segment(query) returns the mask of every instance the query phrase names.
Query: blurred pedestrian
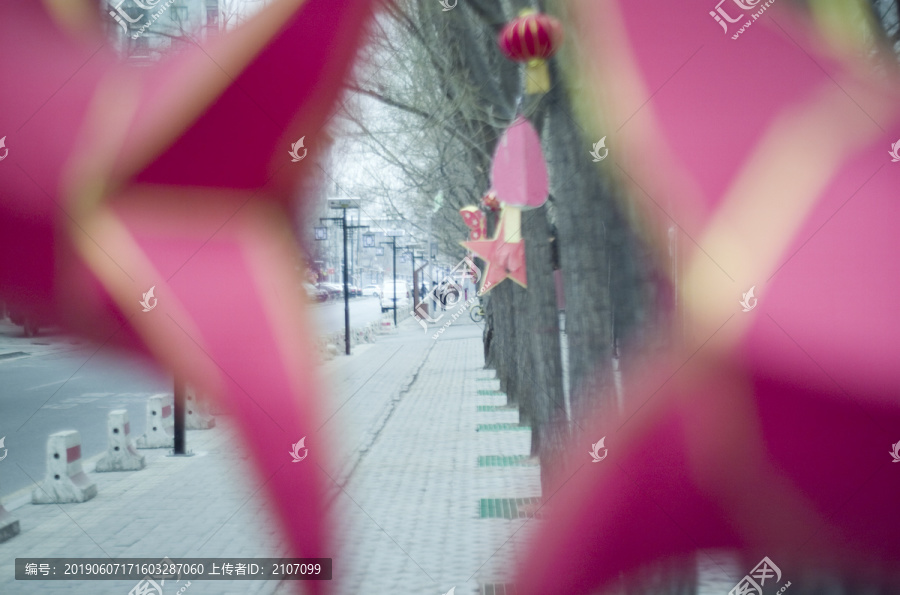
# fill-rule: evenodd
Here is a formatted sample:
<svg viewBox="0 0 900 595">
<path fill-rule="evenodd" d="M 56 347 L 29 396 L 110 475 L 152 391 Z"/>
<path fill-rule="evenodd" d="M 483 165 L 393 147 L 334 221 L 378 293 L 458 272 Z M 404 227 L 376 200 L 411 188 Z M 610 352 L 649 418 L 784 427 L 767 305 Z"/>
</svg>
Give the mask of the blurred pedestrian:
<svg viewBox="0 0 900 595">
<path fill-rule="evenodd" d="M 438 303 L 440 304 L 442 312 L 446 310 L 442 294 L 441 289 L 436 281 L 433 284 L 433 290 L 434 298 L 436 302 L 435 307 L 436 308 Z"/>
</svg>

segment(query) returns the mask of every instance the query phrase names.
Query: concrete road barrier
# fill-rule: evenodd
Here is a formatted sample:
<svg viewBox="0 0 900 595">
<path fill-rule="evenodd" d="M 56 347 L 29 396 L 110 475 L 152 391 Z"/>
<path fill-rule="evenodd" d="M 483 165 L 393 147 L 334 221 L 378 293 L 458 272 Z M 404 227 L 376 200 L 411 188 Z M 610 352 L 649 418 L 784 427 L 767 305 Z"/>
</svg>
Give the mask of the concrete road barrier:
<svg viewBox="0 0 900 595">
<path fill-rule="evenodd" d="M 351 344 L 353 346 L 363 343 L 374 343 L 376 339 L 376 335 L 381 325 L 379 322 L 374 322 L 363 326 L 352 329 Z"/>
<path fill-rule="evenodd" d="M 209 412 L 205 398 L 200 397 L 194 389 L 190 386 L 185 386 L 185 428 L 189 430 L 203 430 L 215 427 L 215 419 Z"/>
<path fill-rule="evenodd" d="M 19 521 L 16 519 L 0 504 L 0 543 L 7 541 L 19 533 L 20 531 Z"/>
<path fill-rule="evenodd" d="M 174 433 L 173 396 L 164 394 L 151 396 L 148 401 L 145 433 L 136 440 L 136 447 L 140 449 L 155 448 L 174 448 Z"/>
<path fill-rule="evenodd" d="M 95 470 L 99 472 L 130 471 L 143 469 L 146 463 L 144 455 L 137 453 L 130 437 L 130 425 L 127 409 L 109 411 L 107 424 L 108 430 L 108 449 L 105 455 L 97 461 Z"/>
<path fill-rule="evenodd" d="M 45 479 L 32 492 L 32 504 L 72 503 L 83 502 L 91 499 L 97 495 L 97 487 L 84 472 L 82 468 L 80 432 L 74 430 L 52 433 L 48 439 L 46 471 Z"/>
<path fill-rule="evenodd" d="M 19 521 L 16 519 L 3 507 L 2 502 L 0 502 L 0 543 L 7 541 L 19 533 L 20 531 Z"/>
</svg>

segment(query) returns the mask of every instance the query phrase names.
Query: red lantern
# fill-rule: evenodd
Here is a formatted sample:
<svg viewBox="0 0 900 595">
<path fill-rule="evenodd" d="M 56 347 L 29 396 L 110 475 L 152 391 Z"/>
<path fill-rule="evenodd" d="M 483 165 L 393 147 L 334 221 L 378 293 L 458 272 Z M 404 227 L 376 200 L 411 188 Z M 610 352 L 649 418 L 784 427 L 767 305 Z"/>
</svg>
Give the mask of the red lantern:
<svg viewBox="0 0 900 595">
<path fill-rule="evenodd" d="M 519 17 L 508 23 L 501 32 L 498 38 L 500 49 L 510 60 L 527 63 L 526 74 L 526 92 L 530 94 L 547 92 L 549 88 L 549 76 L 545 61 L 556 52 L 563 37 L 563 30 L 558 20 L 545 14 L 529 10 L 521 12 Z"/>
</svg>

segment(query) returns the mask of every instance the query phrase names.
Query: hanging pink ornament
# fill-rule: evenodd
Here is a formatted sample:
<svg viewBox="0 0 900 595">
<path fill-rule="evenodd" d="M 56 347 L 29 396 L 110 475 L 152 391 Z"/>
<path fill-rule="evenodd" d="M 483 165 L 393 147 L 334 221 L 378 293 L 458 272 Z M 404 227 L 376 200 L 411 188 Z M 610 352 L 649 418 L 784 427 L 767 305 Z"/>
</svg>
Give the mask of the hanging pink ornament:
<svg viewBox="0 0 900 595">
<path fill-rule="evenodd" d="M 492 173 L 492 184 L 498 198 L 502 203 L 524 209 L 536 208 L 541 206 L 546 202 L 549 191 L 547 167 L 542 151 L 538 134 L 528 120 L 520 117 L 507 129 L 497 146 L 493 160 Z"/>
</svg>

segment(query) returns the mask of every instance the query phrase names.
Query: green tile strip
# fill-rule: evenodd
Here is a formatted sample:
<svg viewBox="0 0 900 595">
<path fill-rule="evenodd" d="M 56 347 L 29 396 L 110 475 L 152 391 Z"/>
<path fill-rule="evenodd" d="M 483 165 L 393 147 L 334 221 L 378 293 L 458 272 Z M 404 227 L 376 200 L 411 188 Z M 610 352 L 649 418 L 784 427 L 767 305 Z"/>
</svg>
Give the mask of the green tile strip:
<svg viewBox="0 0 900 595">
<path fill-rule="evenodd" d="M 504 392 L 493 390 L 477 390 L 477 394 L 480 396 L 504 396 L 505 394 Z"/>
<path fill-rule="evenodd" d="M 507 411 L 515 411 L 518 409 L 517 406 L 511 405 L 477 405 L 477 411 L 482 412 Z"/>
<path fill-rule="evenodd" d="M 503 431 L 511 430 L 514 431 L 531 431 L 531 426 L 521 426 L 515 423 L 496 423 L 494 424 L 477 424 L 476 431 L 480 432 Z"/>
<path fill-rule="evenodd" d="M 523 455 L 508 456 L 491 455 L 487 456 L 478 456 L 478 467 L 499 467 L 522 466 L 534 466 L 537 464 L 530 461 L 530 457 Z"/>
<path fill-rule="evenodd" d="M 535 507 L 539 506 L 541 502 L 541 498 L 504 498 L 500 499 L 480 499 L 480 518 L 501 518 L 508 519 L 529 518 L 529 516 L 536 518 L 542 518 L 543 514 L 539 512 L 529 515 L 523 508 L 529 505 Z"/>
</svg>

